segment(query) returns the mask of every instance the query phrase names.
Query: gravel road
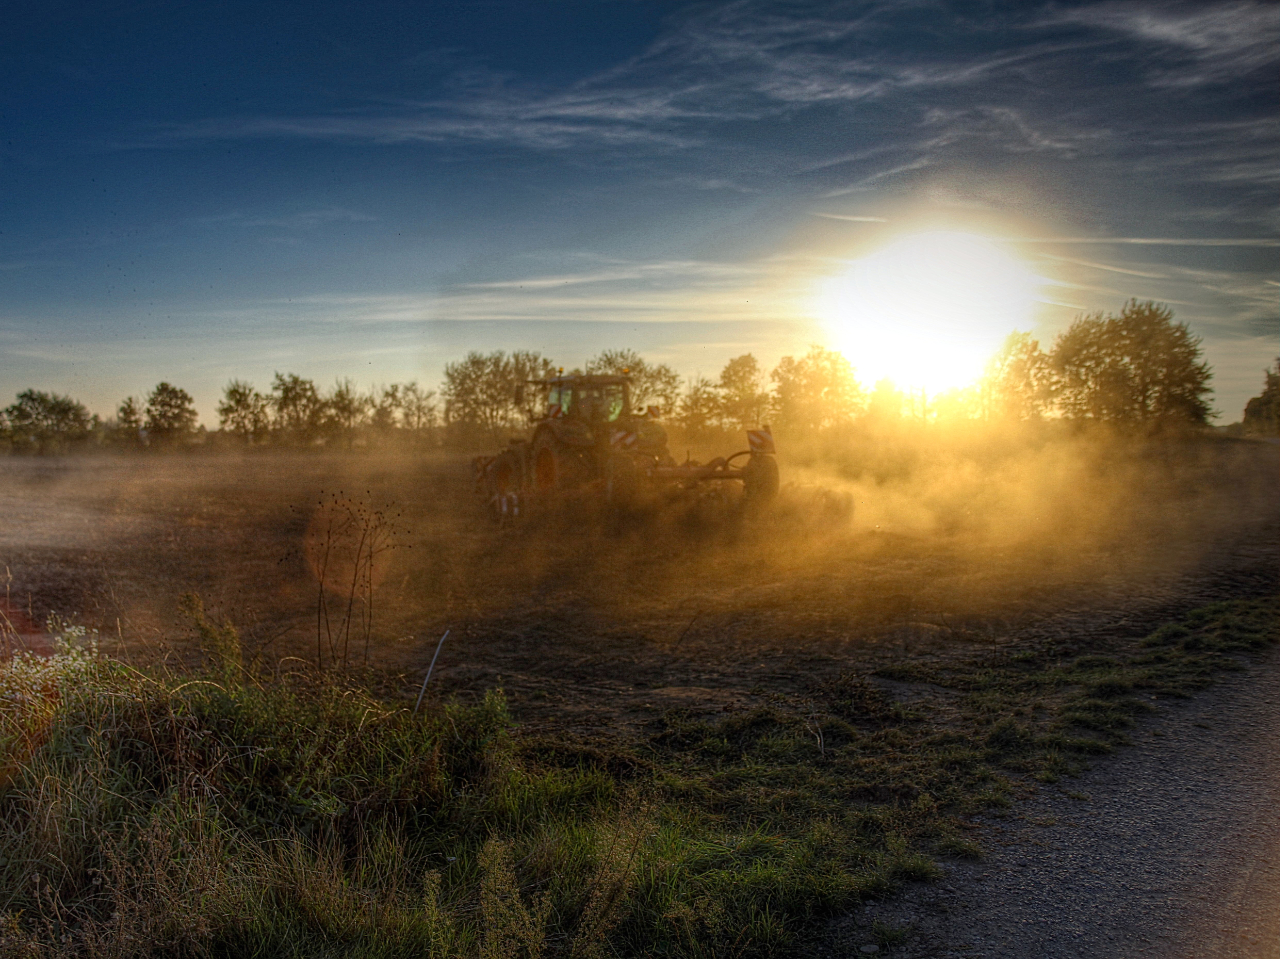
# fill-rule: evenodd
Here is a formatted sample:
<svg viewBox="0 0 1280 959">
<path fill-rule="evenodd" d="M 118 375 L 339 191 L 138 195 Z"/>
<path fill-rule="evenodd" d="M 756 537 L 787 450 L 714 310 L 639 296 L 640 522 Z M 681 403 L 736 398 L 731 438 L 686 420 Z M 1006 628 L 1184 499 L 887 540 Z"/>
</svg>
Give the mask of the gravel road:
<svg viewBox="0 0 1280 959">
<path fill-rule="evenodd" d="M 1132 733 L 1133 745 L 1101 760 L 1082 776 L 1042 788 L 1017 804 L 1007 818 L 988 818 L 977 833 L 987 854 L 980 863 L 949 864 L 943 881 L 915 886 L 893 901 L 871 903 L 834 930 L 842 954 L 862 956 L 873 922 L 913 929 L 906 943 L 880 954 L 917 959 L 1035 957 L 1150 957 L 1156 959 L 1278 959 L 1280 955 L 1280 655 L 1273 654 L 1245 672 L 1232 675 L 1188 701 L 1157 704 L 1156 712 Z"/>
</svg>

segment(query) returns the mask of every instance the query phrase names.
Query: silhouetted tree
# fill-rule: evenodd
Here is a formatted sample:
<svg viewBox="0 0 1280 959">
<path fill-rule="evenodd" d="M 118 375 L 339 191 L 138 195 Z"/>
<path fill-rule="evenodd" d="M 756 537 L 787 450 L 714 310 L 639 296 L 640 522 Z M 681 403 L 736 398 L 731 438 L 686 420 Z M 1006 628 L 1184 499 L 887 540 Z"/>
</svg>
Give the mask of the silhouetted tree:
<svg viewBox="0 0 1280 959">
<path fill-rule="evenodd" d="M 117 426 L 122 430 L 135 432 L 143 427 L 144 413 L 141 402 L 136 398 L 131 396 L 125 398 L 117 408 Z"/>
<path fill-rule="evenodd" d="M 283 375 L 277 372 L 274 378 L 269 400 L 274 416 L 273 426 L 286 441 L 308 442 L 316 436 L 322 424 L 324 405 L 313 381 L 291 374 Z"/>
<path fill-rule="evenodd" d="M 4 431 L 14 445 L 40 453 L 52 452 L 84 439 L 97 421 L 81 403 L 67 396 L 28 389 L 16 395 L 16 402 L 3 410 L 2 418 Z"/>
<path fill-rule="evenodd" d="M 1280 430 L 1280 357 L 1278 357 L 1273 367 L 1264 371 L 1265 378 L 1262 393 L 1248 401 L 1244 410 L 1243 425 L 1247 431 L 1272 435 L 1276 435 Z"/>
<path fill-rule="evenodd" d="M 982 390 L 985 395 L 988 415 L 998 418 L 1021 420 L 1039 419 L 1053 404 L 1056 387 L 1056 377 L 1048 356 L 1041 351 L 1039 343 L 1027 333 L 1015 331 L 1008 336 L 999 351 L 988 363 L 982 383 Z"/>
<path fill-rule="evenodd" d="M 400 394 L 401 422 L 405 429 L 419 434 L 436 426 L 438 413 L 435 391 L 422 389 L 415 380 L 403 385 Z"/>
<path fill-rule="evenodd" d="M 198 417 L 191 396 L 182 389 L 161 381 L 148 396 L 145 411 L 145 428 L 150 436 L 163 442 L 175 442 L 194 431 Z"/>
<path fill-rule="evenodd" d="M 665 413 L 669 414 L 675 411 L 679 397 L 680 377 L 668 364 L 655 364 L 647 362 L 636 351 L 629 349 L 615 350 L 605 350 L 587 362 L 585 372 L 589 374 L 626 375 L 631 378 L 631 401 L 634 409 L 641 412 L 647 405 L 656 405 Z"/>
<path fill-rule="evenodd" d="M 1151 302 L 1129 301 L 1118 316 L 1093 315 L 1077 319 L 1057 340 L 1049 359 L 1060 380 L 1059 404 L 1064 414 L 1072 418 L 1160 425 L 1204 425 L 1212 411 L 1205 397 L 1210 393 L 1211 368 L 1201 358 L 1200 339 L 1192 334 L 1185 324 L 1173 322 L 1171 309 Z"/>
<path fill-rule="evenodd" d="M 842 354 L 815 345 L 800 360 L 784 356 L 770 376 L 774 384 L 774 405 L 779 423 L 787 429 L 802 432 L 850 423 L 865 406 L 865 394 L 856 379 L 852 365 Z"/>
<path fill-rule="evenodd" d="M 339 379 L 322 402 L 322 427 L 324 431 L 345 442 L 348 447 L 352 445 L 356 431 L 363 424 L 370 405 L 369 398 L 361 395 L 350 379 Z"/>
<path fill-rule="evenodd" d="M 887 378 L 881 378 L 875 385 L 868 399 L 866 414 L 869 419 L 879 422 L 891 422 L 901 419 L 906 401 L 905 395 Z"/>
<path fill-rule="evenodd" d="M 763 372 L 754 356 L 749 353 L 730 360 L 721 372 L 719 381 L 720 405 L 721 416 L 727 424 L 742 429 L 751 429 L 761 425 L 768 413 L 770 398 L 765 388 Z"/>
<path fill-rule="evenodd" d="M 517 392 L 521 391 L 530 381 L 545 379 L 556 374 L 555 363 L 535 351 L 513 351 L 510 355 L 506 369 L 506 374 L 516 422 L 520 422 L 527 418 L 527 410 L 515 399 Z M 535 411 L 539 416 L 542 411 Z"/>
<path fill-rule="evenodd" d="M 719 418 L 721 406 L 721 398 L 715 384 L 705 377 L 697 376 L 688 383 L 686 391 L 679 397 L 674 420 L 683 430 L 687 439 L 696 440 L 705 436 L 716 423 Z"/>
<path fill-rule="evenodd" d="M 546 378 L 556 372 L 553 364 L 536 352 L 518 351 L 509 355 L 501 350 L 486 354 L 473 351 L 460 361 L 446 365 L 443 389 L 446 421 L 455 432 L 473 436 L 485 434 L 493 436 L 502 431 L 522 426 L 526 412 L 517 401 L 517 394 L 529 380 Z"/>
<path fill-rule="evenodd" d="M 125 398 L 117 407 L 114 434 L 115 441 L 127 446 L 139 446 L 143 441 L 144 412 L 142 403 L 135 397 L 130 396 Z"/>
<path fill-rule="evenodd" d="M 938 423 L 955 423 L 959 421 L 972 420 L 981 418 L 984 407 L 982 391 L 977 387 L 950 388 L 936 395 L 930 404 L 933 418 Z"/>
<path fill-rule="evenodd" d="M 367 399 L 369 407 L 369 422 L 374 430 L 382 434 L 388 434 L 401 425 L 403 403 L 400 384 L 393 384 L 372 390 Z"/>
<path fill-rule="evenodd" d="M 223 396 L 217 407 L 220 429 L 233 433 L 244 438 L 247 443 L 251 443 L 265 434 L 270 425 L 270 400 L 245 381 L 233 380 L 224 387 Z"/>
</svg>

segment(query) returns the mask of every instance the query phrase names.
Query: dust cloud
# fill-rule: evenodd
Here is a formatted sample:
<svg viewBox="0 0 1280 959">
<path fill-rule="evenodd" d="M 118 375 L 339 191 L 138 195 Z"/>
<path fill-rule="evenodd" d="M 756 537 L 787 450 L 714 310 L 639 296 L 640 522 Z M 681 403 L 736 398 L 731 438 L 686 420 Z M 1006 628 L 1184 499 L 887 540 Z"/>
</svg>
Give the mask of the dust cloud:
<svg viewBox="0 0 1280 959">
<path fill-rule="evenodd" d="M 151 643 L 181 657 L 189 630 L 178 611 L 180 595 L 191 591 L 240 629 L 248 655 L 261 661 L 332 654 L 333 616 L 347 615 L 380 669 L 413 671 L 444 628 L 458 637 L 446 670 L 457 688 L 584 681 L 582 670 L 640 684 L 669 682 L 672 663 L 741 662 L 766 650 L 818 649 L 817 655 L 848 655 L 849 643 L 874 643 L 896 624 L 913 623 L 966 635 L 956 623 L 1013 623 L 1096 602 L 1176 596 L 1180 579 L 1276 539 L 1279 510 L 1272 490 L 1280 452 L 1269 444 L 1204 437 L 1150 440 L 1049 426 L 1026 430 L 868 429 L 806 443 L 779 438 L 783 491 L 770 509 L 748 506 L 735 488 L 666 493 L 625 512 L 606 509 L 593 492 L 530 511 L 515 524 L 498 525 L 474 498 L 465 455 L 438 450 L 412 452 L 263 450 L 217 454 L 4 458 L 0 466 L 6 497 L 0 563 L 10 571 L 8 603 L 38 621 L 51 612 L 73 617 L 134 651 Z M 331 521 L 334 501 L 391 517 L 353 605 L 341 584 L 353 578 L 346 566 L 327 590 L 317 583 L 317 523 Z"/>
</svg>

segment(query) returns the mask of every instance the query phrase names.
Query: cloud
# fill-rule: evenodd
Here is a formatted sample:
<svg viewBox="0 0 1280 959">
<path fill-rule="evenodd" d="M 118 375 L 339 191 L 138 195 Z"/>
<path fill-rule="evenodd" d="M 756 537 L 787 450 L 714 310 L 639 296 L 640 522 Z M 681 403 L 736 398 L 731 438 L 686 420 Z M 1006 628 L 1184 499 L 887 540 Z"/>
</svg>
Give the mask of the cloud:
<svg viewBox="0 0 1280 959">
<path fill-rule="evenodd" d="M 1043 23 L 1071 23 L 1118 33 L 1166 53 L 1182 54 L 1181 63 L 1155 62 L 1150 65 L 1150 81 L 1162 87 L 1184 87 L 1228 82 L 1280 62 L 1280 7 L 1272 3 L 1232 2 L 1211 4 L 1193 3 L 1141 3 L 1125 0 L 1060 11 Z"/>
<path fill-rule="evenodd" d="M 639 272 L 608 273 L 538 277 L 482 283 L 465 284 L 463 289 L 482 290 L 529 290 L 530 292 L 576 285 L 639 279 Z"/>
<path fill-rule="evenodd" d="M 929 110 L 924 117 L 925 126 L 940 126 L 943 130 L 923 143 L 923 149 L 934 150 L 969 139 L 984 140 L 1010 152 L 1052 153 L 1072 158 L 1088 147 L 1106 143 L 1112 136 L 1106 129 L 1089 130 L 1081 127 L 1078 119 L 1069 126 L 1050 132 L 1030 120 L 1025 111 L 1009 106 L 981 105 L 961 110 L 937 108 Z"/>
<path fill-rule="evenodd" d="M 378 217 L 345 208 L 334 207 L 319 209 L 298 211 L 271 216 L 251 215 L 236 211 L 194 218 L 191 222 L 201 225 L 214 225 L 229 224 L 248 227 L 271 228 L 293 231 L 311 231 L 327 225 L 338 223 L 359 223 L 378 222 Z"/>
<path fill-rule="evenodd" d="M 326 115 L 209 118 L 162 129 L 146 143 L 155 146 L 228 139 L 290 138 L 395 144 L 410 143 L 509 144 L 551 150 L 598 146 L 684 149 L 708 143 L 719 125 L 768 121 L 819 107 L 847 108 L 929 90 L 954 90 L 996 77 L 1023 74 L 1041 59 L 1070 54 L 1079 43 L 1028 42 L 1021 35 L 982 52 L 949 52 L 930 45 L 914 50 L 902 29 L 928 22 L 935 29 L 992 34 L 990 24 L 967 24 L 940 4 L 880 2 L 797 5 L 783 14 L 770 4 L 734 2 L 668 18 L 669 30 L 645 51 L 620 64 L 559 90 L 548 91 L 468 65 L 444 86 L 449 95 L 405 103 L 393 110 L 356 108 Z"/>
<path fill-rule="evenodd" d="M 875 216 L 846 215 L 816 211 L 810 211 L 813 216 L 829 219 L 845 221 L 871 223 L 885 223 L 889 222 L 887 218 Z"/>
<path fill-rule="evenodd" d="M 585 104 L 567 105 L 559 112 L 547 104 L 521 104 L 509 98 L 499 101 L 434 104 L 401 114 L 297 117 L 252 117 L 211 119 L 175 126 L 149 139 L 145 145 L 158 146 L 213 140 L 266 139 L 299 139 L 391 145 L 411 143 L 434 144 L 460 143 L 511 144 L 540 149 L 565 149 L 588 141 L 620 146 L 641 142 L 672 147 L 691 145 L 693 139 L 654 128 L 663 119 L 663 111 L 654 111 L 644 117 L 638 109 L 589 111 Z"/>
<path fill-rule="evenodd" d="M 1280 247 L 1280 239 L 1270 238 L 1163 238 L 1141 237 L 1069 237 L 1049 238 L 1020 238 L 1016 241 L 1020 243 L 1102 244 L 1202 247 L 1252 247 L 1263 248 Z"/>
<path fill-rule="evenodd" d="M 1126 177 L 1185 190 L 1175 216 L 1185 221 L 1243 218 L 1263 228 L 1280 225 L 1275 198 L 1280 125 L 1235 101 L 1225 110 L 1214 97 L 1239 97 L 1262 81 L 1240 79 L 1279 58 L 1276 7 L 1244 2 L 1197 5 L 1133 1 L 1015 9 L 998 17 L 980 17 L 961 5 L 942 2 L 803 2 L 786 6 L 740 0 L 673 12 L 651 46 L 606 70 L 556 88 L 463 62 L 450 53 L 427 57 L 447 76 L 416 100 L 353 105 L 327 114 L 208 117 L 153 132 L 142 145 L 171 147 L 237 139 L 283 139 L 467 151 L 514 148 L 566 155 L 582 171 L 596 164 L 631 167 L 672 186 L 766 194 L 800 178 L 813 199 L 946 186 L 948 177 L 1011 164 L 1050 166 L 1074 178 L 1067 204 L 1088 209 L 1120 234 L 1142 228 L 1116 219 L 1135 208 L 1116 196 Z M 1202 84 L 1227 76 L 1236 84 L 1171 108 L 1169 85 Z M 1145 87 L 1131 78 L 1135 61 L 1149 81 Z"/>
<path fill-rule="evenodd" d="M 1086 267 L 1092 269 L 1151 279 L 1167 279 L 1169 274 L 1135 270 L 1124 268 L 1118 266 L 1059 256 L 1041 252 L 1042 257 L 1053 261 Z"/>
</svg>

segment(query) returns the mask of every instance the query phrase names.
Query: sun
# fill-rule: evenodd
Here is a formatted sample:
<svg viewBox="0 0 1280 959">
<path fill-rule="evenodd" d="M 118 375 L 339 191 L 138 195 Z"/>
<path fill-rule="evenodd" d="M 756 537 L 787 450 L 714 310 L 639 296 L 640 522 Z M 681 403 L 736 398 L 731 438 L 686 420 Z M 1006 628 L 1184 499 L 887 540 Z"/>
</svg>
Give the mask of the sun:
<svg viewBox="0 0 1280 959">
<path fill-rule="evenodd" d="M 991 238 L 966 233 L 936 231 L 905 236 L 856 261 L 821 285 L 815 308 L 833 347 L 847 355 L 862 381 L 870 384 L 886 378 L 902 389 L 925 390 L 929 395 L 972 384 L 981 376 L 985 364 L 1010 332 L 1030 325 L 1041 281 L 1022 263 Z"/>
</svg>

